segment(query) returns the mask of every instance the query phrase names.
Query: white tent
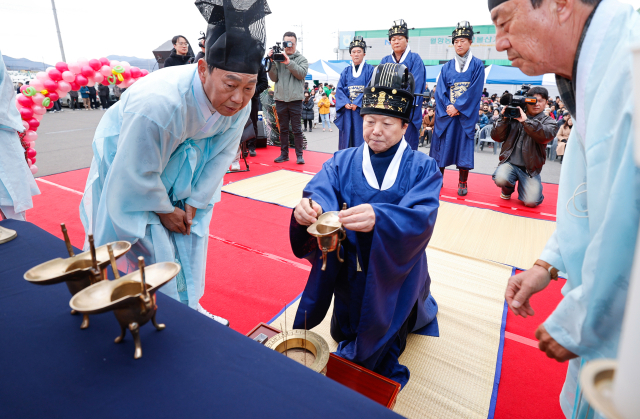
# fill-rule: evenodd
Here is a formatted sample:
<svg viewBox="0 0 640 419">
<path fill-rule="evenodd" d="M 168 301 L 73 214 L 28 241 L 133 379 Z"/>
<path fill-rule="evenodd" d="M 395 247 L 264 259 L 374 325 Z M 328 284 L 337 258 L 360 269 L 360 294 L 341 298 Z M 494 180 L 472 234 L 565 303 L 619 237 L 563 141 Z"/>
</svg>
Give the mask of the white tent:
<svg viewBox="0 0 640 419">
<path fill-rule="evenodd" d="M 318 80 L 319 82 L 337 84 L 339 80 L 341 71 L 349 64 L 343 63 L 331 63 L 323 60 L 319 60 L 310 64 L 308 70 L 306 80 Z"/>
</svg>

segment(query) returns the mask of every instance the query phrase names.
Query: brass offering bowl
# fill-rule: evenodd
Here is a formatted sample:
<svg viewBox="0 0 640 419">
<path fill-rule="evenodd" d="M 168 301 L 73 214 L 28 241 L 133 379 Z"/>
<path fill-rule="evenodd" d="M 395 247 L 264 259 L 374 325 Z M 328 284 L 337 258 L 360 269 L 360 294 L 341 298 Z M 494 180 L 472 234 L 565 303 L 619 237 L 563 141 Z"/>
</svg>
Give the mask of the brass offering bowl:
<svg viewBox="0 0 640 419">
<path fill-rule="evenodd" d="M 315 359 L 305 366 L 323 375 L 326 375 L 330 352 L 328 345 L 325 339 L 316 333 L 311 331 L 306 330 L 294 329 L 295 330 L 286 331 L 274 336 L 268 340 L 265 346 L 283 354 L 290 350 L 298 349 L 302 349 L 310 352 L 314 355 Z M 299 359 L 297 361 L 302 363 Z"/>
<path fill-rule="evenodd" d="M 150 320 L 157 330 L 163 330 L 166 325 L 157 323 L 155 317 L 157 309 L 155 294 L 158 289 L 176 276 L 180 270 L 180 265 L 173 262 L 163 262 L 144 267 L 144 260 L 140 257 L 140 270 L 129 274 L 113 281 L 100 281 L 75 294 L 69 303 L 73 310 L 86 315 L 113 311 L 121 329 L 121 334 L 115 340 L 116 344 L 122 342 L 128 328 L 133 335 L 135 346 L 134 358 L 139 359 L 142 355 L 141 343 L 139 336 L 139 327 L 145 324 Z"/>
<path fill-rule="evenodd" d="M 346 233 L 339 220 L 338 211 L 330 211 L 319 216 L 316 222 L 307 228 L 307 232 L 311 235 L 317 238 L 319 247 L 322 251 L 323 264 L 321 269 L 325 272 L 327 263 L 327 253 L 336 251 L 337 260 L 341 263 L 345 261 L 340 256 L 340 242 L 346 239 Z"/>
</svg>

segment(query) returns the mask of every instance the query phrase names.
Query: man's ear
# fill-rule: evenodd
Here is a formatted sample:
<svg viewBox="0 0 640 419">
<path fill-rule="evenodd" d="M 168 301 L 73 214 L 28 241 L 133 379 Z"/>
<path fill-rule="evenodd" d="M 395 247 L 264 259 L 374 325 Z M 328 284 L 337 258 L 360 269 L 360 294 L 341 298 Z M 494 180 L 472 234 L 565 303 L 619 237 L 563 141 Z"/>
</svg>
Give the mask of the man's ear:
<svg viewBox="0 0 640 419">
<path fill-rule="evenodd" d="M 575 0 L 551 0 L 550 4 L 552 15 L 554 14 L 557 15 L 558 23 L 562 24 L 568 21 L 571 17 L 575 10 L 576 3 Z"/>
</svg>

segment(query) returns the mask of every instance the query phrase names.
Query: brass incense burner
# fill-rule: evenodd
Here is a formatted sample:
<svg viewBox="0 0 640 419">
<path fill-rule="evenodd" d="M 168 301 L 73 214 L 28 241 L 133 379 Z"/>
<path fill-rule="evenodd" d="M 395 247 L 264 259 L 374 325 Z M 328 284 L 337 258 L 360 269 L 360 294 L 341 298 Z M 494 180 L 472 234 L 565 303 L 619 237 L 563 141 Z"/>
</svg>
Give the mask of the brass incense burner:
<svg viewBox="0 0 640 419">
<path fill-rule="evenodd" d="M 327 341 L 315 332 L 304 330 L 295 329 L 283 332 L 269 339 L 265 345 L 267 347 L 286 355 L 300 363 L 304 363 L 310 369 L 323 375 L 326 375 L 330 352 Z M 296 353 L 297 351 L 310 352 L 313 358 L 310 362 L 306 363 L 306 353 L 304 358 L 291 356 L 291 352 Z"/>
<path fill-rule="evenodd" d="M 128 328 L 134 339 L 135 347 L 134 358 L 139 359 L 142 355 L 139 328 L 150 320 L 157 330 L 165 329 L 165 324 L 158 324 L 155 317 L 157 309 L 155 293 L 158 289 L 176 276 L 180 270 L 180 265 L 173 262 L 166 262 L 158 263 L 145 267 L 143 257 L 139 257 L 139 271 L 134 272 L 113 281 L 100 281 L 75 294 L 69 303 L 73 310 L 86 315 L 113 311 L 122 331 L 115 340 L 115 344 L 123 341 Z"/>
<path fill-rule="evenodd" d="M 339 262 L 343 264 L 344 260 L 340 256 L 340 252 L 341 242 L 346 239 L 346 233 L 338 216 L 339 211 L 326 212 L 319 216 L 316 222 L 308 227 L 307 232 L 318 239 L 318 245 L 322 252 L 323 264 L 321 270 L 325 272 L 327 263 L 327 254 L 336 250 L 336 256 Z M 343 210 L 347 209 L 346 202 L 343 206 Z M 312 200 L 309 198 L 310 206 L 312 206 Z"/>
<path fill-rule="evenodd" d="M 24 279 L 34 284 L 41 285 L 48 285 L 66 282 L 69 291 L 74 295 L 93 284 L 106 279 L 106 267 L 111 263 L 114 274 L 118 275 L 115 260 L 127 253 L 131 247 L 130 242 L 120 241 L 111 243 L 95 248 L 93 236 L 89 235 L 90 250 L 74 256 L 74 254 L 64 222 L 61 226 L 70 258 L 57 258 L 36 266 L 27 271 L 24 275 Z M 89 320 L 88 315 L 84 315 L 81 330 L 89 327 Z M 71 314 L 77 314 L 72 309 Z"/>
<path fill-rule="evenodd" d="M 18 233 L 14 230 L 5 228 L 1 226 L 0 227 L 0 244 L 2 244 L 10 241 L 16 238 Z"/>
</svg>

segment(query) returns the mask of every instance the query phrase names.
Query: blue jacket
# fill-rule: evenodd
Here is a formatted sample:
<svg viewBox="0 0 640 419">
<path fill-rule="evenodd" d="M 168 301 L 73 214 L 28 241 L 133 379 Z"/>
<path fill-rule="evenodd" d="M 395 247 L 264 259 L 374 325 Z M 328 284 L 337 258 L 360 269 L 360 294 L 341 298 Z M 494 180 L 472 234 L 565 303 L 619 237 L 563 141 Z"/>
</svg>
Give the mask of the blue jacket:
<svg viewBox="0 0 640 419">
<path fill-rule="evenodd" d="M 484 128 L 485 126 L 489 124 L 489 120 L 487 116 L 483 113 L 483 114 L 479 116 L 478 123 L 480 129 Z"/>
<path fill-rule="evenodd" d="M 88 98 L 90 97 L 89 92 L 89 90 L 87 86 L 82 86 L 80 90 L 81 96 L 83 98 Z"/>
</svg>

